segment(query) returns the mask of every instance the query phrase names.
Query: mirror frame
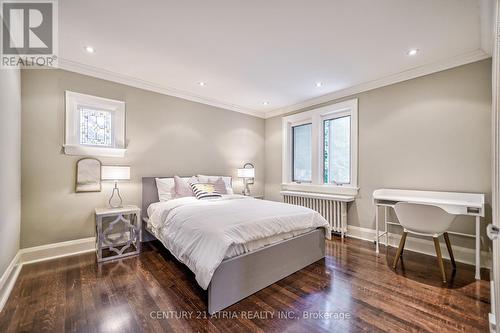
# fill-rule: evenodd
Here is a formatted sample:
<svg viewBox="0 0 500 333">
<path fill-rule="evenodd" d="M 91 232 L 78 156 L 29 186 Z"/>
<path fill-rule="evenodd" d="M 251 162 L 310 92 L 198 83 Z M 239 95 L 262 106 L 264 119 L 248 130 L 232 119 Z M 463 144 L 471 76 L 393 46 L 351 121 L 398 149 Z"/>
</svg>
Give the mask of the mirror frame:
<svg viewBox="0 0 500 333">
<path fill-rule="evenodd" d="M 102 163 L 99 159 L 86 157 L 78 160 L 77 159 L 76 166 L 75 182 L 74 187 L 75 193 L 84 193 L 101 192 L 102 190 L 102 179 L 101 181 L 102 173 Z M 93 160 L 98 162 L 99 164 L 99 189 L 97 190 L 86 191 L 78 190 L 78 182 L 79 168 L 80 162 L 84 161 L 85 160 Z"/>
</svg>

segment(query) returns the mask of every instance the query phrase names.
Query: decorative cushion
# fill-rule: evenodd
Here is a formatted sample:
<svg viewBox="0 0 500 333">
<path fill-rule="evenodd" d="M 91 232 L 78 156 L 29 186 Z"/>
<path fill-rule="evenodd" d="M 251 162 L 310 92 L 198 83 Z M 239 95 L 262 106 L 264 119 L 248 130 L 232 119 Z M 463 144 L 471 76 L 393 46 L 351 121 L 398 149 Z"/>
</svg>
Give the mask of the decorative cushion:
<svg viewBox="0 0 500 333">
<path fill-rule="evenodd" d="M 228 176 L 216 176 L 198 175 L 198 179 L 200 183 L 214 183 L 221 177 L 224 182 L 226 187 L 226 194 L 234 194 L 234 192 L 232 188 L 232 177 Z"/>
<path fill-rule="evenodd" d="M 188 179 L 179 177 L 180 176 L 174 176 L 175 192 L 175 198 L 190 197 L 194 196 L 194 194 L 189 184 L 192 183 L 197 183 L 197 177 L 192 177 Z"/>
<path fill-rule="evenodd" d="M 174 177 L 171 177 L 167 178 L 155 178 L 158 192 L 158 196 L 160 201 L 167 201 L 176 198 L 176 194 L 175 183 Z M 193 177 L 181 177 L 181 180 L 182 179 L 189 182 L 193 179 L 197 182 L 197 177 L 195 176 L 191 176 Z"/>
<path fill-rule="evenodd" d="M 227 194 L 227 189 L 224 181 L 221 176 L 214 182 L 213 182 L 215 189 L 215 191 L 221 194 Z M 210 183 L 212 183 L 211 181 Z"/>
<path fill-rule="evenodd" d="M 221 196 L 222 195 L 215 190 L 215 185 L 211 183 L 191 183 L 190 185 L 192 190 L 194 194 L 197 199 L 201 199 L 220 198 Z"/>
</svg>

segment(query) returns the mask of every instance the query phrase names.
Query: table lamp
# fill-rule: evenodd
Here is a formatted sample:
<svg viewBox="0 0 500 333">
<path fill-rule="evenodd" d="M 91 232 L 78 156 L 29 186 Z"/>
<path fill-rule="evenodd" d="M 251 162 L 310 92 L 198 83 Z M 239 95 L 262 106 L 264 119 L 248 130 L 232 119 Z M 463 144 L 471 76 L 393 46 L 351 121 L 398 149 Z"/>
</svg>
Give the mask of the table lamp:
<svg viewBox="0 0 500 333">
<path fill-rule="evenodd" d="M 255 170 L 254 166 L 250 163 L 246 163 L 242 168 L 237 169 L 239 178 L 243 178 L 244 182 L 244 188 L 242 192 L 242 194 L 246 196 L 250 195 L 249 184 L 254 184 Z"/>
<path fill-rule="evenodd" d="M 104 181 L 114 181 L 115 183 L 112 194 L 109 200 L 109 206 L 112 208 L 122 208 L 122 199 L 117 185 L 118 181 L 125 180 L 130 180 L 130 166 L 102 166 L 101 179 Z M 114 197 L 116 192 L 117 198 Z M 112 202 L 116 201 L 116 203 Z"/>
</svg>

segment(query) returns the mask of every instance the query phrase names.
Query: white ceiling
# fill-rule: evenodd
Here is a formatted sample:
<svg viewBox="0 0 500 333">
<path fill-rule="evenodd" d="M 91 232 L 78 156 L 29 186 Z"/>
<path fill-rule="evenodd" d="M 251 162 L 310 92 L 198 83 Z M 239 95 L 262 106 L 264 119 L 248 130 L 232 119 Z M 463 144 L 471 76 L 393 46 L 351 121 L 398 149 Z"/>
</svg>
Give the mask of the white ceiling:
<svg viewBox="0 0 500 333">
<path fill-rule="evenodd" d="M 455 59 L 456 65 L 487 57 L 481 50 L 480 0 L 273 0 L 197 0 L 153 0 L 141 1 L 119 0 L 59 0 L 60 67 L 238 111 L 262 116 L 279 113 L 310 104 L 350 88 L 427 66 L 439 69 Z M 410 48 L 417 48 L 421 51 L 413 58 L 405 54 Z M 94 46 L 95 54 L 89 54 L 83 48 L 87 45 Z M 315 82 L 322 82 L 323 86 L 318 88 Z M 199 85 L 200 80 L 207 83 L 203 87 Z"/>
</svg>

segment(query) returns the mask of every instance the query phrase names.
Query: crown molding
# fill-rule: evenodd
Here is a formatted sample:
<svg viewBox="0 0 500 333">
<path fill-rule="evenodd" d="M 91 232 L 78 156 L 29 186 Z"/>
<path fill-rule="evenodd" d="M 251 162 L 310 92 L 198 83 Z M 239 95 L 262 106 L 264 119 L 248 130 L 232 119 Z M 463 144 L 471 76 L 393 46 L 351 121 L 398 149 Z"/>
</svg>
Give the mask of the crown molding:
<svg viewBox="0 0 500 333">
<path fill-rule="evenodd" d="M 493 54 L 494 37 L 495 13 L 495 0 L 480 0 L 479 4 L 480 12 L 480 31 L 481 49 L 488 54 L 491 55 Z"/>
<path fill-rule="evenodd" d="M 226 103 L 200 96 L 181 90 L 169 87 L 164 87 L 155 83 L 130 76 L 121 74 L 103 69 L 62 58 L 59 58 L 58 63 L 58 68 L 80 74 L 89 76 L 122 84 L 137 88 L 159 93 L 165 95 L 172 96 L 199 103 L 216 107 L 249 115 L 261 118 L 265 117 L 265 112 L 244 108 L 237 105 Z"/>
<path fill-rule="evenodd" d="M 126 85 L 133 87 L 208 105 L 265 119 L 281 115 L 328 102 L 356 94 L 415 78 L 489 58 L 491 56 L 482 49 L 478 49 L 457 56 L 440 61 L 426 64 L 400 72 L 378 79 L 362 83 L 288 106 L 265 112 L 245 108 L 234 104 L 230 104 L 200 96 L 174 88 L 166 87 L 161 86 L 152 82 L 95 67 L 62 58 L 59 59 L 59 68 L 65 70 Z"/>
<path fill-rule="evenodd" d="M 491 56 L 481 49 L 469 52 L 450 58 L 440 61 L 426 64 L 404 71 L 371 81 L 362 83 L 337 91 L 330 93 L 282 108 L 277 109 L 266 112 L 265 119 L 282 115 L 309 107 L 325 103 L 364 92 L 426 75 L 486 59 Z"/>
</svg>

